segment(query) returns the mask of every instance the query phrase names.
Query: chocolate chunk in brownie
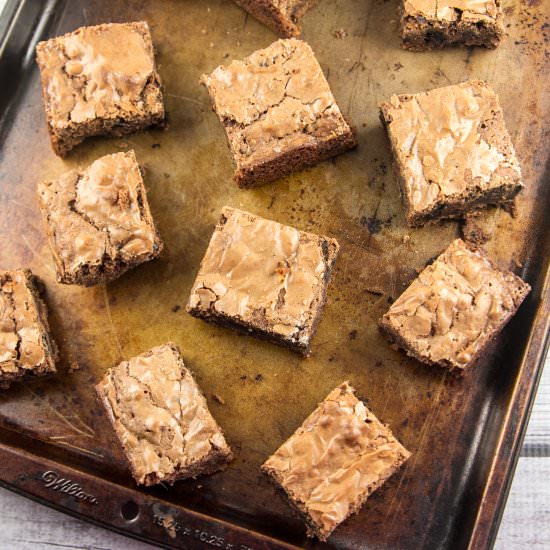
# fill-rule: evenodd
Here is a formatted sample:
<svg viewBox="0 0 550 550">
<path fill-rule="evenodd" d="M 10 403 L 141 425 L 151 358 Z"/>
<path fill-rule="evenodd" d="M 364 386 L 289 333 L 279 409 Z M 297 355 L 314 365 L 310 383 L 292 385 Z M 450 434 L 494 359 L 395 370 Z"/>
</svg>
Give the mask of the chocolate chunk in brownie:
<svg viewBox="0 0 550 550">
<path fill-rule="evenodd" d="M 488 84 L 480 81 L 471 81 L 412 95 L 393 95 L 389 102 L 381 104 L 381 119 L 387 130 L 394 156 L 394 166 L 400 185 L 409 225 L 418 226 L 430 220 L 463 217 L 466 213 L 491 205 L 508 205 L 523 187 L 520 167 L 504 119 L 497 95 Z"/>
<path fill-rule="evenodd" d="M 301 19 L 306 13 L 310 9 L 319 1 L 317 0 L 234 0 L 235 3 L 243 8 L 249 13 L 280 36 L 287 38 L 299 36 L 301 32 L 299 24 Z"/>
<path fill-rule="evenodd" d="M 101 282 L 115 279 L 131 268 L 157 257 L 162 250 L 163 244 L 155 228 L 149 207 L 141 173 L 133 151 L 101 157 L 84 170 L 71 170 L 56 180 L 38 184 L 39 200 L 56 267 L 58 282 L 90 286 Z"/>
<path fill-rule="evenodd" d="M 194 316 L 229 327 L 242 329 L 253 335 L 269 340 L 308 356 L 312 339 L 320 318 L 332 269 L 339 250 L 339 245 L 335 239 L 314 235 L 232 208 L 224 207 L 220 221 L 215 230 L 193 286 L 186 310 Z"/>
<path fill-rule="evenodd" d="M 0 388 L 8 388 L 12 382 L 49 375 L 56 372 L 55 363 L 57 356 L 57 348 L 49 333 L 46 305 L 40 296 L 42 286 L 29 270 L 22 269 L 9 271 L 0 271 Z"/>
<path fill-rule="evenodd" d="M 403 48 L 415 51 L 420 51 L 457 45 L 466 46 L 484 46 L 488 48 L 496 48 L 499 44 L 504 33 L 502 22 L 502 12 L 499 0 L 402 0 L 401 7 L 401 32 Z"/>
<path fill-rule="evenodd" d="M 149 486 L 162 482 L 172 484 L 176 481 L 204 474 L 211 474 L 223 468 L 234 458 L 220 428 L 209 411 L 206 400 L 183 361 L 178 348 L 174 344 L 168 343 L 123 362 L 108 371 L 103 379 L 96 387 L 96 391 L 123 448 L 133 476 L 137 484 Z"/>
<path fill-rule="evenodd" d="M 346 381 L 330 393 L 287 441 L 262 465 L 262 469 L 284 490 L 290 502 L 297 510 L 306 523 L 309 536 L 316 536 L 321 540 L 326 540 L 337 526 L 352 514 L 357 513 L 372 492 L 378 489 L 411 455 L 397 440 L 389 429 L 355 396 L 353 388 Z"/>
<path fill-rule="evenodd" d="M 457 239 L 430 265 L 423 270 L 418 277 L 392 305 L 380 322 L 380 327 L 390 339 L 405 350 L 407 354 L 427 364 L 443 367 L 460 374 L 473 365 L 488 344 L 501 330 L 516 312 L 530 290 L 530 286 L 512 273 L 499 270 L 482 252 Z"/>
<path fill-rule="evenodd" d="M 140 130 L 152 125 L 163 123 L 165 115 L 159 75 L 156 68 L 150 31 L 146 21 L 120 24 L 112 23 L 80 28 L 73 32 L 38 44 L 36 50 L 41 75 L 43 96 L 52 146 L 57 155 L 64 156 L 74 147 L 88 137 L 100 135 L 119 136 Z"/>
<path fill-rule="evenodd" d="M 201 81 L 208 89 L 215 111 L 223 124 L 236 168 L 234 179 L 240 187 L 252 187 L 272 181 L 290 173 L 339 154 L 357 145 L 353 129 L 340 112 L 319 64 L 307 43 L 294 39 L 277 41 L 267 48 L 257 51 L 242 61 L 234 61 L 226 67 L 220 66 L 209 75 L 203 75 Z"/>
</svg>

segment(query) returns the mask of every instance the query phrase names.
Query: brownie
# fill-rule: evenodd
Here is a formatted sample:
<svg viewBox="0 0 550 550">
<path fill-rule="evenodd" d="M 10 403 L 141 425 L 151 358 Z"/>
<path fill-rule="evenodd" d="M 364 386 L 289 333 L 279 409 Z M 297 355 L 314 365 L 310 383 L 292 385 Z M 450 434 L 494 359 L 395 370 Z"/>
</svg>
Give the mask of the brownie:
<svg viewBox="0 0 550 550">
<path fill-rule="evenodd" d="M 499 0 L 403 0 L 401 4 L 401 32 L 403 48 L 414 51 L 420 51 L 457 45 L 466 46 L 484 46 L 488 48 L 496 48 L 499 44 L 504 33 L 502 22 L 502 12 Z"/>
<path fill-rule="evenodd" d="M 352 514 L 357 513 L 368 497 L 386 481 L 411 455 L 397 440 L 389 429 L 355 396 L 353 387 L 346 382 L 333 390 L 287 441 L 262 465 L 262 470 L 270 476 L 274 482 L 284 490 L 290 502 L 305 521 L 309 536 L 315 536 L 324 542 L 336 527 Z"/>
<path fill-rule="evenodd" d="M 243 8 L 254 17 L 277 34 L 286 38 L 295 37 L 301 34 L 299 23 L 301 19 L 306 13 L 310 9 L 316 4 L 318 0 L 234 0 L 235 3 Z"/>
<path fill-rule="evenodd" d="M 0 388 L 8 388 L 12 382 L 49 375 L 56 372 L 57 348 L 50 334 L 47 316 L 47 308 L 41 296 L 43 287 L 40 281 L 27 269 L 0 271 Z"/>
<path fill-rule="evenodd" d="M 253 187 L 272 181 L 290 173 L 339 154 L 357 145 L 354 130 L 341 114 L 327 82 L 310 46 L 305 42 L 294 39 L 278 40 L 265 49 L 257 51 L 242 61 L 233 61 L 226 67 L 220 66 L 209 75 L 203 75 L 200 82 L 208 88 L 215 111 L 223 124 L 236 168 L 234 179 L 240 187 Z"/>
<path fill-rule="evenodd" d="M 177 346 L 171 343 L 167 343 L 121 363 L 108 371 L 95 389 L 122 446 L 136 484 L 150 486 L 161 482 L 171 484 L 179 480 L 213 473 L 224 468 L 234 458 L 220 428 L 209 411 L 206 400 L 189 371 L 185 366 Z"/>
<path fill-rule="evenodd" d="M 430 220 L 461 217 L 467 213 L 491 205 L 508 205 L 523 187 L 520 167 L 504 119 L 497 95 L 488 84 L 480 81 L 470 81 L 413 95 L 393 95 L 388 103 L 381 104 L 381 119 L 387 130 L 394 157 L 394 166 L 400 185 L 409 225 L 418 226 Z"/>
<path fill-rule="evenodd" d="M 149 207 L 140 169 L 133 151 L 103 156 L 83 170 L 71 170 L 55 180 L 40 183 L 38 187 L 40 205 L 56 267 L 58 282 L 90 286 L 100 282 L 113 280 L 131 268 L 157 257 L 163 248 L 162 242 L 155 228 Z"/>
<path fill-rule="evenodd" d="M 112 23 L 80 28 L 71 33 L 39 43 L 36 48 L 37 60 L 41 75 L 43 96 L 52 146 L 57 155 L 64 156 L 74 147 L 88 137 L 100 135 L 119 136 L 140 130 L 152 125 L 163 123 L 165 115 L 159 75 L 157 71 L 149 28 L 146 21 L 120 24 Z"/>
<path fill-rule="evenodd" d="M 515 313 L 530 291 L 530 286 L 512 273 L 500 270 L 479 250 L 457 239 L 430 265 L 425 268 L 416 279 L 392 305 L 380 322 L 380 327 L 392 341 L 405 350 L 407 354 L 424 363 L 445 368 L 459 375 L 473 365 L 489 343 L 500 331 Z"/>
<path fill-rule="evenodd" d="M 249 213 L 224 206 L 220 221 L 216 227 L 192 288 L 187 310 L 193 316 L 225 326 L 242 329 L 251 334 L 284 346 L 305 355 L 309 354 L 311 341 L 316 329 L 326 297 L 326 293 L 333 266 L 339 250 L 339 245 L 335 239 L 307 233 Z"/>
</svg>

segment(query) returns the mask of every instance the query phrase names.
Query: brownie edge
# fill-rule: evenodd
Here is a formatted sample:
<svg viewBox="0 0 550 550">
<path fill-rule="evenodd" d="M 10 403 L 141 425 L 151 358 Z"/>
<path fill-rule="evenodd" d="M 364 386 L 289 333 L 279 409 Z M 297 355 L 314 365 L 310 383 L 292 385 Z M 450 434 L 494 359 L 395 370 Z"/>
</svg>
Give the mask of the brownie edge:
<svg viewBox="0 0 550 550">
<path fill-rule="evenodd" d="M 235 167 L 234 180 L 241 189 L 262 185 L 345 152 L 357 145 L 355 130 L 340 110 L 327 81 L 311 47 L 306 42 L 296 39 L 281 39 L 263 49 L 254 52 L 243 60 L 235 60 L 225 66 L 219 66 L 211 74 L 201 76 L 200 82 L 207 88 L 213 108 L 224 128 Z"/>
<path fill-rule="evenodd" d="M 214 473 L 225 468 L 234 457 L 221 429 L 209 411 L 206 400 L 189 371 L 185 366 L 178 347 L 171 342 L 152 349 L 112 368 L 96 386 L 96 392 L 123 449 L 133 477 L 138 485 L 150 486 L 162 482 L 172 484 L 176 481 Z"/>
<path fill-rule="evenodd" d="M 85 169 L 69 171 L 54 180 L 38 183 L 39 203 L 55 265 L 58 282 L 88 286 L 116 279 L 130 269 L 158 257 L 163 249 L 163 242 L 155 226 L 149 206 L 143 178 L 133 150 L 102 156 Z"/>
<path fill-rule="evenodd" d="M 283 0 L 283 2 L 275 0 L 232 0 L 238 5 L 274 32 L 284 38 L 298 37 L 301 34 L 300 21 L 307 11 L 317 4 L 318 0 Z"/>
<path fill-rule="evenodd" d="M 410 452 L 402 446 L 392 433 L 355 395 L 355 389 L 346 381 L 332 391 L 293 434 L 261 467 L 276 485 L 284 491 L 289 502 L 306 523 L 308 536 L 315 536 L 324 542 L 338 526 L 351 515 L 357 513 L 370 495 L 384 484 L 386 480 L 396 472 L 410 456 Z"/>
<path fill-rule="evenodd" d="M 381 121 L 386 130 L 392 151 L 394 172 L 399 183 L 407 221 L 412 228 L 428 222 L 448 218 L 458 218 L 491 205 L 507 207 L 524 187 L 519 163 L 504 118 L 498 96 L 489 84 L 482 81 L 474 80 L 414 94 L 394 95 L 380 106 Z"/>
<path fill-rule="evenodd" d="M 427 266 L 395 302 L 379 322 L 380 328 L 390 341 L 396 344 L 410 356 L 426 364 L 444 368 L 459 375 L 472 367 L 491 341 L 515 314 L 532 288 L 513 273 L 499 270 L 480 250 L 457 239 L 431 264 Z"/>
<path fill-rule="evenodd" d="M 0 388 L 6 389 L 14 382 L 50 375 L 56 372 L 55 363 L 58 357 L 58 349 L 50 333 L 48 321 L 47 307 L 42 298 L 43 283 L 27 269 L 19 269 L 10 271 L 0 271 Z"/>
<path fill-rule="evenodd" d="M 242 330 L 249 334 L 283 346 L 306 356 L 310 353 L 311 341 L 318 325 L 334 263 L 338 254 L 339 246 L 336 240 L 305 232 L 234 208 L 224 207 L 200 267 L 187 304 L 187 312 L 196 317 L 227 327 Z"/>
<path fill-rule="evenodd" d="M 499 45 L 504 34 L 504 27 L 502 23 L 502 9 L 500 0 L 488 0 L 484 2 L 473 0 L 402 0 L 400 7 L 401 17 L 401 35 L 403 48 L 412 51 L 423 51 L 442 48 L 449 46 L 480 46 L 493 49 Z"/>
<path fill-rule="evenodd" d="M 109 136 L 122 136 L 151 126 L 164 124 L 165 113 L 161 81 L 156 67 L 153 45 L 148 24 L 143 21 L 125 23 L 110 23 L 80 28 L 70 33 L 37 43 L 36 57 L 41 76 L 42 92 L 48 127 L 53 149 L 56 154 L 63 157 L 73 148 L 89 137 L 102 135 Z"/>
</svg>

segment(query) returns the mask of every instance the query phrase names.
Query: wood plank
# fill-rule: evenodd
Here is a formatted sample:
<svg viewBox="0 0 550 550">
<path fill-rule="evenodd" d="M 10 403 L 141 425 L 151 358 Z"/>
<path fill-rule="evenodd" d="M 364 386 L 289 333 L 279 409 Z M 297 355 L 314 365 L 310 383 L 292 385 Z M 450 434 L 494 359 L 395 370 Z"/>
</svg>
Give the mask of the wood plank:
<svg viewBox="0 0 550 550">
<path fill-rule="evenodd" d="M 99 550 L 152 550 L 154 546 L 136 541 L 82 521 L 37 503 L 4 489 L 0 489 L 0 550 L 50 550 L 54 549 Z"/>
<path fill-rule="evenodd" d="M 544 371 L 539 386 L 536 402 L 532 412 L 522 452 L 522 456 L 550 456 L 550 358 L 547 358 Z"/>
<path fill-rule="evenodd" d="M 550 457 L 521 457 L 517 469 L 495 546 L 495 550 L 540 550 L 550 548 L 550 486 L 548 482 L 550 475 Z"/>
</svg>

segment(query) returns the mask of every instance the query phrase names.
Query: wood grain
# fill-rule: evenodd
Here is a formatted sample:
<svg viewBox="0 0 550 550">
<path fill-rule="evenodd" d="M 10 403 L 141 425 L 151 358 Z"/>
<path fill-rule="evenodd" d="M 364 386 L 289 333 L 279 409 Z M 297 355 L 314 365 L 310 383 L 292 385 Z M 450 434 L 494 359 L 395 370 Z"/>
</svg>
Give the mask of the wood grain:
<svg viewBox="0 0 550 550">
<path fill-rule="evenodd" d="M 547 482 L 550 475 L 550 457 L 521 457 L 518 466 L 495 546 L 495 550 L 511 550 L 536 549 L 550 548 L 550 488 Z"/>
<path fill-rule="evenodd" d="M 529 422 L 529 426 L 522 451 L 522 457 L 550 457 L 550 370 L 549 365 L 550 361 L 547 359 L 545 367 L 538 390 L 537 399 Z"/>
</svg>

